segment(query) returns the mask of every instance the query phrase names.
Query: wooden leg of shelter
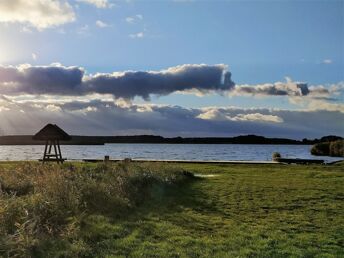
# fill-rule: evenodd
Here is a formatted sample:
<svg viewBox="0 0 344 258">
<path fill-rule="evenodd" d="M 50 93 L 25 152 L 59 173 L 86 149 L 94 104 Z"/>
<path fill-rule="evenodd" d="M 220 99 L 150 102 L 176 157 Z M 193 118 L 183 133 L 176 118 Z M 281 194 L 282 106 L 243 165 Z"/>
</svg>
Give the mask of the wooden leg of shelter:
<svg viewBox="0 0 344 258">
<path fill-rule="evenodd" d="M 56 143 L 57 153 L 58 159 L 61 159 L 60 155 L 59 142 L 57 139 Z"/>
<path fill-rule="evenodd" d="M 47 158 L 49 161 L 51 158 L 52 153 L 52 149 L 53 141 L 52 140 L 48 141 L 50 142 L 49 145 L 49 149 L 48 153 L 49 151 Z"/>
<path fill-rule="evenodd" d="M 52 141 L 50 140 L 48 140 L 49 144 L 48 155 L 52 154 L 51 153 L 52 145 Z M 47 156 L 47 159 L 50 159 L 50 156 Z"/>
<path fill-rule="evenodd" d="M 44 154 L 43 159 L 43 163 L 46 161 L 55 161 L 58 163 L 63 163 L 62 155 L 59 141 L 57 140 L 47 140 L 45 146 Z"/>
<path fill-rule="evenodd" d="M 54 150 L 55 154 L 55 158 L 58 164 L 60 161 L 59 156 L 57 150 L 56 143 L 57 142 L 53 141 Z"/>
<path fill-rule="evenodd" d="M 63 162 L 62 155 L 61 151 L 60 144 L 59 140 L 57 140 L 57 144 L 59 156 L 59 158 L 61 161 L 62 164 Z"/>
<path fill-rule="evenodd" d="M 48 141 L 45 142 L 45 147 L 44 151 L 43 160 L 42 160 L 44 164 L 47 152 L 48 142 Z"/>
</svg>

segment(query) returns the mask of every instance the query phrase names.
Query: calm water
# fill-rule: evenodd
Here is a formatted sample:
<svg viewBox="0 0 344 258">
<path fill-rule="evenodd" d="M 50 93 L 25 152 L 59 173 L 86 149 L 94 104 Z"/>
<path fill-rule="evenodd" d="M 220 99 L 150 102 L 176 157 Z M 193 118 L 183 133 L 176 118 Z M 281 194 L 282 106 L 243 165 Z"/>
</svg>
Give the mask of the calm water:
<svg viewBox="0 0 344 258">
<path fill-rule="evenodd" d="M 111 158 L 127 158 L 154 159 L 191 160 L 265 160 L 271 160 L 272 152 L 279 152 L 283 157 L 294 158 L 303 158 L 324 159 L 327 161 L 339 160 L 341 158 L 321 157 L 317 157 L 310 154 L 311 145 L 270 145 L 222 144 L 218 145 L 204 144 L 195 145 L 193 144 L 107 144 L 105 145 L 88 145 L 84 146 L 76 145 L 69 145 L 61 146 L 63 157 L 69 159 L 84 159 L 88 158 L 93 159 L 99 158 L 100 159 L 107 155 Z M 0 160 L 36 160 L 42 157 L 44 146 L 26 145 L 22 146 L 0 146 Z"/>
</svg>

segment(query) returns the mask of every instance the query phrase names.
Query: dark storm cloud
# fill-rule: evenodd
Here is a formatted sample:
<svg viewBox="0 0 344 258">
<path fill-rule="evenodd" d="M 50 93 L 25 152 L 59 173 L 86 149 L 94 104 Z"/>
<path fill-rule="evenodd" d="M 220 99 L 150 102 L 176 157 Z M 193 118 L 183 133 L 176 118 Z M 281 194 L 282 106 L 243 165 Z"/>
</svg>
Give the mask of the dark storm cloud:
<svg viewBox="0 0 344 258">
<path fill-rule="evenodd" d="M 310 90 L 307 83 L 295 82 L 289 80 L 285 83 L 281 82 L 271 83 L 255 85 L 237 85 L 233 90 L 232 94 L 239 95 L 250 95 L 273 96 L 305 96 L 309 94 Z"/>
<path fill-rule="evenodd" d="M 118 98 L 122 98 L 131 99 L 137 96 L 148 99 L 151 94 L 163 95 L 167 95 L 177 91 L 196 89 L 201 91 L 218 90 L 229 90 L 234 87 L 234 83 L 231 79 L 231 74 L 227 70 L 227 65 L 202 65 L 182 65 L 159 71 L 132 71 L 90 75 L 86 75 L 83 68 L 77 67 L 66 67 L 61 65 L 39 66 L 22 65 L 17 67 L 8 67 L 0 66 L 0 93 L 13 95 L 22 94 L 72 95 L 85 95 L 93 93 L 106 94 L 111 94 Z"/>
<path fill-rule="evenodd" d="M 0 66 L 0 93 L 12 95 L 23 94 L 45 94 L 68 95 L 68 94 L 75 95 L 79 90 L 82 83 L 82 79 L 84 75 L 84 69 L 77 67 L 65 67 L 60 65 L 42 66 L 21 65 L 17 67 L 8 67 Z"/>
<path fill-rule="evenodd" d="M 68 67 L 57 64 L 53 64 L 48 66 L 33 66 L 29 65 L 11 66 L 0 66 L 0 94 L 15 95 L 23 94 L 40 95 L 59 95 L 72 96 L 87 95 L 95 93 L 100 94 L 110 94 L 117 98 L 132 99 L 136 97 L 141 97 L 147 100 L 152 95 L 166 95 L 177 92 L 197 90 L 198 92 L 205 93 L 211 92 L 228 93 L 229 95 L 268 96 L 276 96 L 299 97 L 308 96 L 313 98 L 320 97 L 330 97 L 331 94 L 340 92 L 344 89 L 341 85 L 330 88 L 322 86 L 308 86 L 307 83 L 299 82 L 295 82 L 288 78 L 286 82 L 280 82 L 251 85 L 235 85 L 231 78 L 231 74 L 228 70 L 227 66 L 223 64 L 214 65 L 198 64 L 188 64 L 172 67 L 165 70 L 155 71 L 131 71 L 107 73 L 86 74 L 84 68 L 74 66 Z"/>
<path fill-rule="evenodd" d="M 102 74 L 96 75 L 85 81 L 86 91 L 90 92 L 108 94 L 125 98 L 132 98 L 135 96 L 139 96 L 148 99 L 150 94 L 165 95 L 178 91 L 182 91 L 192 89 L 197 89 L 201 91 L 216 90 L 229 90 L 234 86 L 234 82 L 231 79 L 231 74 L 227 71 L 225 65 L 216 65 L 212 66 L 206 65 L 180 65 L 182 66 L 173 67 L 163 71 L 155 72 L 130 71 L 119 74 Z"/>
</svg>

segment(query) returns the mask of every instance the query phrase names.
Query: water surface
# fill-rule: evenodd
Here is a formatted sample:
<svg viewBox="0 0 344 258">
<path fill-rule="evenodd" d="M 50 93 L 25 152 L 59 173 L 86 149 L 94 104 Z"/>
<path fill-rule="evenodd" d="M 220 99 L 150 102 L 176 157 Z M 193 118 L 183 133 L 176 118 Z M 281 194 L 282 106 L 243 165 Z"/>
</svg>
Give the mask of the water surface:
<svg viewBox="0 0 344 258">
<path fill-rule="evenodd" d="M 113 158 L 163 159 L 176 160 L 239 160 L 262 161 L 271 160 L 272 152 L 279 152 L 283 157 L 288 158 L 324 159 L 327 161 L 339 160 L 340 158 L 314 156 L 310 154 L 311 145 L 260 145 L 238 144 L 107 144 L 103 145 L 65 145 L 61 146 L 63 157 L 69 159 L 102 159 L 106 154 Z M 0 160 L 36 160 L 42 158 L 44 146 L 38 145 L 13 145 L 11 146 L 0 146 Z"/>
</svg>

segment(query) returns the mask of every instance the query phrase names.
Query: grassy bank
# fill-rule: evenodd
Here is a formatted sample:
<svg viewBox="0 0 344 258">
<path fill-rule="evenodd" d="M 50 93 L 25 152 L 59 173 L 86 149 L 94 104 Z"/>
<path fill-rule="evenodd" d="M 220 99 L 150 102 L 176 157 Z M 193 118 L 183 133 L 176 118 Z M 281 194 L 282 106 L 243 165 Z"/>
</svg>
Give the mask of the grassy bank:
<svg viewBox="0 0 344 258">
<path fill-rule="evenodd" d="M 340 164 L 331 166 L 232 165 L 177 164 L 172 167 L 166 167 L 160 164 L 118 165 L 109 167 L 80 164 L 68 165 L 61 171 L 58 167 L 43 167 L 33 164 L 2 164 L 0 174 L 3 186 L 0 209 L 1 236 L 0 251 L 3 256 L 9 254 L 70 257 L 246 257 L 344 257 L 344 165 Z M 198 179 L 191 178 L 183 170 L 206 176 Z M 20 193 L 13 195 L 13 188 L 21 189 Z M 121 180 L 115 180 L 119 175 L 123 175 Z M 18 182 L 27 182 L 17 186 Z M 142 173 L 150 175 L 142 177 Z M 47 185 L 54 186 L 51 190 Z"/>
<path fill-rule="evenodd" d="M 43 165 L 36 162 L 30 163 L 3 163 L 0 167 L 0 255 L 11 257 L 17 256 L 22 257 L 33 256 L 37 257 L 58 256 L 94 256 L 99 250 L 93 250 L 93 238 L 87 236 L 92 234 L 92 229 L 88 230 L 88 223 L 96 218 L 116 222 L 124 219 L 147 202 L 162 198 L 165 192 L 176 186 L 185 183 L 192 175 L 185 172 L 181 169 L 153 164 L 134 164 L 122 163 L 106 165 L 102 163 L 97 165 L 87 164 Z"/>
</svg>

